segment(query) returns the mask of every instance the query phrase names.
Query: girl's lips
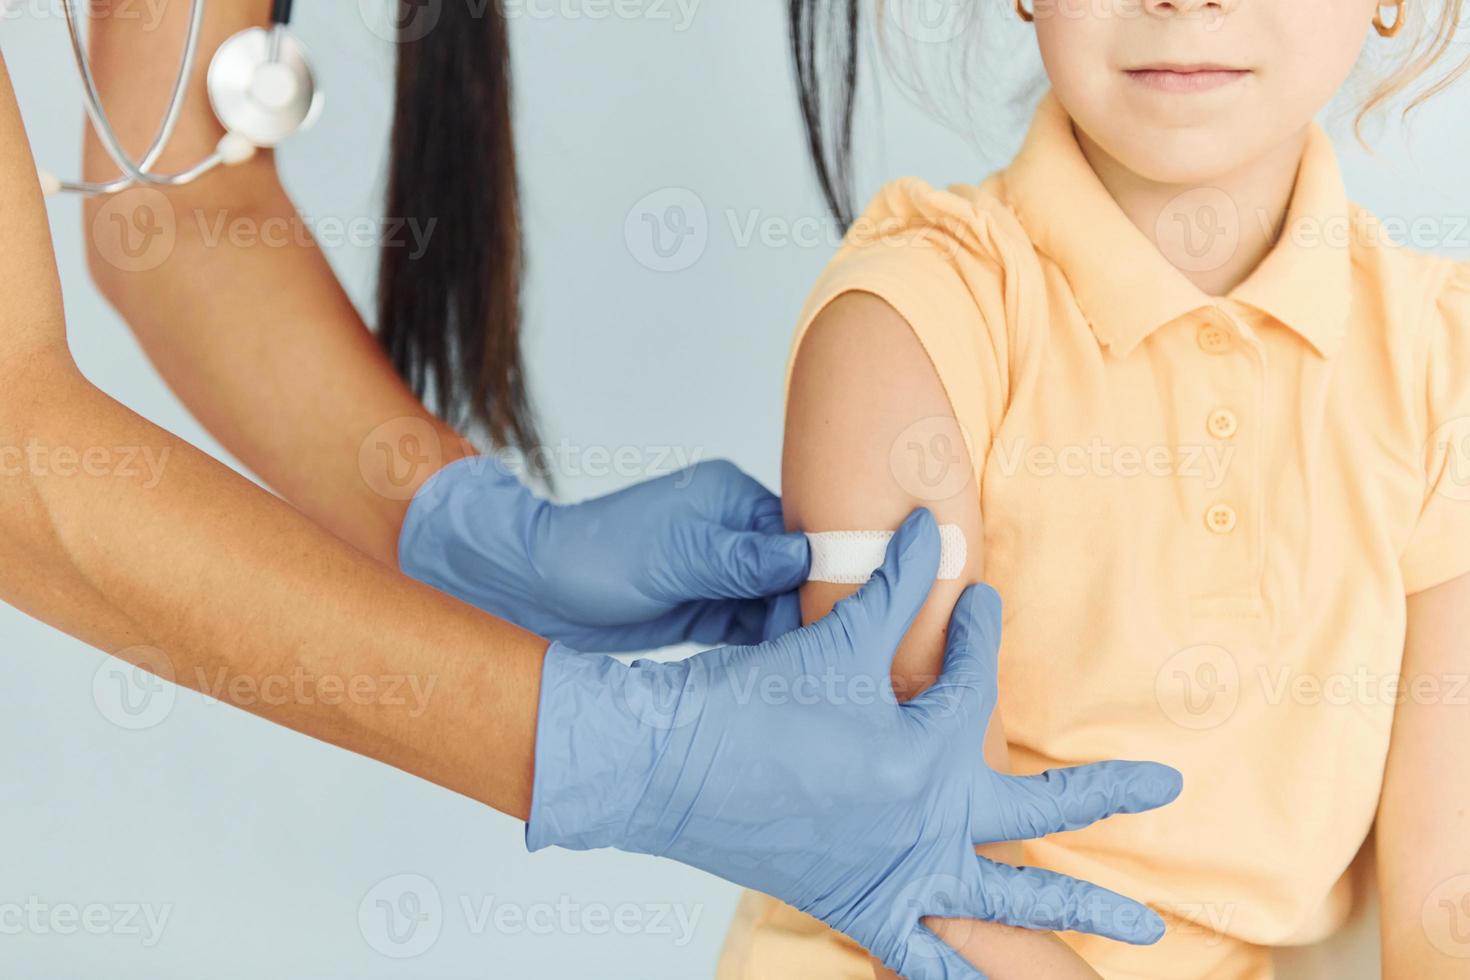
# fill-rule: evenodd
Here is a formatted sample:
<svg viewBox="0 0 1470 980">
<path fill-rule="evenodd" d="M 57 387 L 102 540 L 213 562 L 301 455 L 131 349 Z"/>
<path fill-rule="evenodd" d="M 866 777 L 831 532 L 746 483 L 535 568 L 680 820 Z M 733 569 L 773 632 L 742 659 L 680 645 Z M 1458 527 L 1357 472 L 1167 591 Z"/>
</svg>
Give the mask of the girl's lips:
<svg viewBox="0 0 1470 980">
<path fill-rule="evenodd" d="M 1159 91 L 1175 93 L 1194 93 L 1214 90 L 1240 80 L 1249 74 L 1248 70 L 1208 67 L 1204 68 L 1148 68 L 1128 70 L 1125 74 L 1140 84 Z"/>
</svg>

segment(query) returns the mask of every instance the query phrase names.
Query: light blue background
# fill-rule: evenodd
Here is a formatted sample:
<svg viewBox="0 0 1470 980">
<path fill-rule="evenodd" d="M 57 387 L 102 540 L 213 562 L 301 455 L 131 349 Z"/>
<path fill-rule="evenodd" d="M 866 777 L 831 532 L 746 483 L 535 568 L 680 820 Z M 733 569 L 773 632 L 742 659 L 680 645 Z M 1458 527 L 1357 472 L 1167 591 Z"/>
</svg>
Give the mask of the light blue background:
<svg viewBox="0 0 1470 980">
<path fill-rule="evenodd" d="M 0 909 L 36 899 L 51 906 L 144 904 L 169 915 L 162 937 L 0 931 L 0 974 L 6 977 L 215 978 L 282 976 L 337 978 L 583 977 L 680 978 L 709 975 L 737 894 L 731 887 L 673 864 L 611 854 L 523 853 L 520 825 L 442 790 L 182 691 L 164 722 L 141 732 L 120 729 L 98 710 L 92 691 L 102 655 L 0 606 L 0 745 Z M 729 456 L 774 485 L 778 478 L 782 380 L 789 332 L 808 288 L 836 245 L 804 158 L 787 59 L 783 2 L 767 0 L 598 0 L 532 0 L 512 5 L 530 268 L 528 329 L 534 387 L 552 444 L 564 444 L 582 470 L 598 465 L 583 449 L 633 447 L 652 470 L 666 449 L 687 458 Z M 318 219 L 377 214 L 383 183 L 393 47 L 370 29 L 379 0 L 299 3 L 299 33 L 312 49 L 329 102 L 318 127 L 281 151 L 282 169 L 302 211 Z M 1024 27 L 1000 17 L 969 81 L 976 124 L 962 138 L 889 83 L 869 105 L 860 135 L 864 192 L 908 172 L 939 182 L 974 179 L 1004 163 L 1019 141 L 1038 66 Z M 1340 138 L 1353 195 L 1385 216 L 1469 216 L 1470 96 L 1463 87 L 1424 111 L 1412 153 L 1398 139 L 1383 140 L 1377 160 Z M 163 386 L 117 317 L 100 300 L 86 279 L 78 204 L 64 200 L 51 206 L 75 354 L 89 377 L 129 406 L 214 453 L 224 455 Z M 0 42 L 19 91 L 37 155 L 50 169 L 74 170 L 82 118 L 56 0 L 22 0 L 22 13 L 0 23 Z M 620 905 L 660 905 L 672 932 L 527 928 L 478 920 L 486 902 L 616 911 Z M 375 901 L 409 884 L 443 903 L 415 940 L 437 937 L 417 958 L 388 958 Z M 359 305 L 371 308 L 374 250 L 347 244 L 332 250 L 332 261 Z M 646 221 L 677 220 L 676 204 L 696 234 L 667 260 L 658 258 Z M 565 493 L 580 497 L 627 482 L 617 472 L 562 474 Z M 1470 252 L 1457 219 L 1437 222 L 1438 250 Z M 697 919 L 688 937 L 676 926 L 678 914 Z M 932 77 L 925 91 L 952 106 Z"/>
</svg>

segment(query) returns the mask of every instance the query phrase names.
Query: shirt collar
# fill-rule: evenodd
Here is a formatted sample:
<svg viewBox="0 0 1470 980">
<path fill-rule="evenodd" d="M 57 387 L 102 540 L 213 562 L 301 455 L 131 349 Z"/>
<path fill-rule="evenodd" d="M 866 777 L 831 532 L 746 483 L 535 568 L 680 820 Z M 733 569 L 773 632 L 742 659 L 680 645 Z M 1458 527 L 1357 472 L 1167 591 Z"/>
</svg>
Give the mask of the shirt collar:
<svg viewBox="0 0 1470 980">
<path fill-rule="evenodd" d="M 1153 331 L 1189 313 L 1216 302 L 1167 261 L 1150 240 L 1124 214 L 1096 176 L 1076 140 L 1070 117 L 1050 91 L 1041 103 L 1021 151 L 1003 176 L 1006 197 L 1037 248 L 1058 263 L 1100 343 L 1124 357 Z M 1310 130 L 1283 234 L 1261 265 L 1227 297 L 1275 318 L 1305 338 L 1324 357 L 1339 348 L 1348 317 L 1351 292 L 1348 201 L 1330 138 L 1314 124 Z"/>
</svg>

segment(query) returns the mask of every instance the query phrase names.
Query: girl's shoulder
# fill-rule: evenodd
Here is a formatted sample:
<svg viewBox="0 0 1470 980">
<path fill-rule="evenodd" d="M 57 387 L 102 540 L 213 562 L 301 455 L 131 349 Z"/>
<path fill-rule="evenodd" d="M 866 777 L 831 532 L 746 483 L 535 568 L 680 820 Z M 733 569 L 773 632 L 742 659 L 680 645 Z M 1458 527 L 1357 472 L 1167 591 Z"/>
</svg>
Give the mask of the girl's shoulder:
<svg viewBox="0 0 1470 980">
<path fill-rule="evenodd" d="M 935 249 L 945 258 L 1003 262 L 1031 250 L 1030 242 L 1018 219 L 998 194 L 997 176 L 978 184 L 953 184 L 941 189 L 917 177 L 901 177 L 883 186 L 850 228 L 843 242 L 850 247 L 862 248 L 870 246 L 901 247 L 907 245 Z"/>
<path fill-rule="evenodd" d="M 997 177 L 976 185 L 954 184 L 942 189 L 916 177 L 902 177 L 883 186 L 845 234 L 841 248 L 825 270 L 816 290 L 819 295 L 840 287 L 862 289 L 882 295 L 894 293 L 912 294 L 932 316 L 970 324 L 978 313 L 994 329 L 1008 328 L 1006 309 L 1020 295 L 1031 295 L 1044 286 L 1039 256 L 1015 214 L 998 193 Z"/>
<path fill-rule="evenodd" d="M 1386 353 L 1388 370 L 1398 372 L 1414 404 L 1428 406 L 1427 422 L 1432 426 L 1470 419 L 1470 259 L 1448 255 L 1444 251 L 1470 249 L 1470 223 L 1439 217 L 1407 219 L 1381 218 L 1356 205 L 1351 206 L 1355 302 L 1369 305 L 1371 315 L 1359 318 L 1380 334 L 1374 339 L 1375 349 Z"/>
<path fill-rule="evenodd" d="M 1454 324 L 1454 328 L 1462 330 L 1470 330 L 1470 259 L 1460 258 L 1440 258 L 1442 278 L 1438 306 L 1447 319 Z"/>
<path fill-rule="evenodd" d="M 955 185 L 942 189 L 908 176 L 888 183 L 878 192 L 848 230 L 839 249 L 814 286 L 800 315 L 793 345 L 793 363 L 809 329 L 829 306 L 848 293 L 863 293 L 885 302 L 915 335 L 937 369 L 960 417 L 971 424 L 1005 401 L 1023 313 L 1043 301 L 1044 282 L 1036 253 L 1015 216 L 990 185 Z"/>
<path fill-rule="evenodd" d="M 1431 256 L 1435 261 L 1438 288 L 1434 294 L 1436 314 L 1423 340 L 1423 347 L 1429 370 L 1444 372 L 1466 396 L 1461 408 L 1470 409 L 1470 259 Z"/>
<path fill-rule="evenodd" d="M 1470 259 L 1455 256 L 1446 252 L 1470 250 L 1470 219 L 1442 216 L 1382 217 L 1357 204 L 1349 204 L 1352 260 L 1360 288 L 1391 302 L 1395 300 L 1428 301 L 1445 308 L 1447 312 L 1468 312 L 1462 307 L 1470 298 Z"/>
<path fill-rule="evenodd" d="M 1381 217 L 1354 203 L 1349 207 L 1355 288 L 1359 301 L 1373 304 L 1387 343 L 1393 349 L 1408 344 L 1422 356 L 1448 339 L 1444 334 L 1470 336 L 1470 259 L 1444 253 L 1470 250 L 1470 220 L 1441 216 Z"/>
</svg>

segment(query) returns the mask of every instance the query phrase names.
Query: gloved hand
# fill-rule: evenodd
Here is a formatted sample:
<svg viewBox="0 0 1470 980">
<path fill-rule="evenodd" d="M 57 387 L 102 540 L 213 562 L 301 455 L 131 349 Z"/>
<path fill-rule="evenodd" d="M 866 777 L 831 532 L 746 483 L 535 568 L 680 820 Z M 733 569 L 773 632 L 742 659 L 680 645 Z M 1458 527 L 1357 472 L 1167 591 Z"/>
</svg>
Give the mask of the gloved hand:
<svg viewBox="0 0 1470 980">
<path fill-rule="evenodd" d="M 689 641 L 710 644 L 759 642 L 765 629 L 769 597 L 789 592 L 805 581 L 811 557 L 804 535 L 783 533 L 780 500 L 729 462 L 709 462 L 581 504 L 559 505 L 537 498 L 495 460 L 482 457 L 456 461 L 429 480 L 413 500 L 400 536 L 399 561 L 404 573 L 538 634 L 589 651 L 612 652 L 643 650 Z"/>
<path fill-rule="evenodd" d="M 975 855 L 974 845 L 1075 829 L 1116 813 L 1151 809 L 1173 800 L 1182 785 L 1176 770 L 1150 763 L 1108 763 L 1030 777 L 1002 776 L 987 768 L 981 746 L 994 696 L 1000 625 L 998 596 L 983 585 L 966 591 L 953 614 L 943 675 L 933 687 L 909 703 L 898 703 L 889 681 L 893 654 L 928 595 L 938 569 L 940 538 L 932 515 L 920 510 L 905 523 L 890 544 L 885 564 L 865 587 L 816 624 L 759 646 L 722 648 L 679 663 L 621 663 L 551 646 L 543 670 L 528 847 L 612 848 L 672 858 L 783 900 L 853 938 L 897 972 L 917 980 L 980 976 L 919 921 L 925 915 L 983 919 L 1040 929 L 1089 931 L 1131 943 L 1156 942 L 1165 928 L 1155 912 L 1102 888 L 1042 870 L 1004 866 Z"/>
</svg>

